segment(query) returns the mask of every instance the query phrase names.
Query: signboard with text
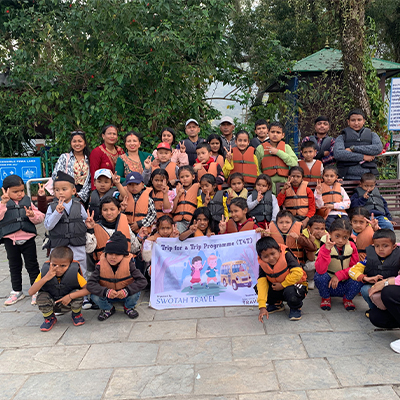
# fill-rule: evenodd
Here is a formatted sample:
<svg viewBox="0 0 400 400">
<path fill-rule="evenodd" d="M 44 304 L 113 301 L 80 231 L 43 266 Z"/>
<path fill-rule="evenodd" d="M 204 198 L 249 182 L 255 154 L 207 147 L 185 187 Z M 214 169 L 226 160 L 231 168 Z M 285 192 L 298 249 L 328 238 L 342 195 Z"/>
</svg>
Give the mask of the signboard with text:
<svg viewBox="0 0 400 400">
<path fill-rule="evenodd" d="M 40 157 L 32 157 L 26 158 L 22 157 L 20 158 L 0 158 L 0 187 L 2 185 L 4 178 L 10 175 L 17 175 L 21 177 L 25 183 L 30 179 L 40 178 L 42 177 L 41 170 L 41 161 Z"/>
<path fill-rule="evenodd" d="M 400 78 L 392 78 L 391 82 L 390 101 L 389 109 L 388 128 L 389 131 L 400 131 Z"/>
</svg>

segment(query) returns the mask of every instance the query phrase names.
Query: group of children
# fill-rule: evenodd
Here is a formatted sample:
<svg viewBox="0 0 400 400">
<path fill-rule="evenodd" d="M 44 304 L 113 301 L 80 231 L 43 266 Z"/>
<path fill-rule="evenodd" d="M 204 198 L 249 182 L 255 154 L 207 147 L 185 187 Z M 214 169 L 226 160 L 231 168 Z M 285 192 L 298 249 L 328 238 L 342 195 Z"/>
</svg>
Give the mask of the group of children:
<svg viewBox="0 0 400 400">
<path fill-rule="evenodd" d="M 343 188 L 334 165 L 323 166 L 316 158 L 317 150 L 314 141 L 303 143 L 301 149 L 303 160 L 299 161 L 289 145 L 285 144 L 283 126 L 276 121 L 268 127 L 264 120 L 258 120 L 255 131 L 269 134 L 269 140 L 261 139 L 254 146 L 247 131 L 238 131 L 235 141 L 236 147 L 223 149 L 221 140 L 216 134 L 196 147 L 197 158 L 192 165 L 187 164 L 181 147 L 180 161 L 167 141 L 160 142 L 155 152 L 157 163 L 146 159 L 144 173 L 130 172 L 122 185 L 119 176 L 106 169 L 96 170 L 94 177 L 95 190 L 91 194 L 87 212 L 77 197 L 74 178 L 60 170 L 54 180 L 54 200 L 48 205 L 43 185 L 39 185 L 38 209 L 25 194 L 22 178 L 14 175 L 4 179 L 0 210 L 0 237 L 5 245 L 11 273 L 12 291 L 5 304 L 10 305 L 23 298 L 21 271 L 23 254 L 31 283 L 30 294 L 45 318 L 40 330 L 49 331 L 56 322 L 56 313 L 71 309 L 73 324 L 84 324 L 81 308 L 100 308 L 98 319 L 103 322 L 115 312 L 114 303 L 121 302 L 128 317 L 135 318 L 139 315 L 135 309 L 140 293 L 149 282 L 152 247 L 159 237 L 176 237 L 180 239 L 255 230 L 262 235 L 256 246 L 260 268 L 257 286 L 260 321 L 271 313 L 283 310 L 285 300 L 290 308 L 289 319 L 300 320 L 303 301 L 309 289 L 317 288 L 321 297 L 321 309 L 331 310 L 331 297 L 342 297 L 345 310 L 354 310 L 353 298 L 361 291 L 370 308 L 376 307 L 367 294 L 371 284 L 390 276 L 396 276 L 400 266 L 391 217 L 384 198 L 380 195 L 374 174 L 364 174 L 351 199 Z M 43 222 L 48 233 L 44 247 L 49 253 L 49 260 L 39 269 L 35 247 L 36 225 Z M 316 182 L 314 193 L 309 186 L 310 182 Z"/>
</svg>

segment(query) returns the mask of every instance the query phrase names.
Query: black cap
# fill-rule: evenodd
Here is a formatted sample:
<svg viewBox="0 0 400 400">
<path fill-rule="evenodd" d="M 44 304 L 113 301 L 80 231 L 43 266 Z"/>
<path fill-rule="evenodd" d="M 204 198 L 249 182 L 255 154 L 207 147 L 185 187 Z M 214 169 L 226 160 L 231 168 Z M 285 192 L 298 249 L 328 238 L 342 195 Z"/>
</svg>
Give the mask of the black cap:
<svg viewBox="0 0 400 400">
<path fill-rule="evenodd" d="M 104 253 L 109 253 L 123 255 L 129 255 L 129 252 L 127 250 L 128 246 L 128 242 L 127 239 L 123 233 L 119 231 L 115 231 L 107 242 L 104 251 Z"/>
<path fill-rule="evenodd" d="M 316 118 L 315 123 L 316 124 L 318 122 L 325 121 L 329 123 L 330 121 L 328 117 L 324 116 L 320 116 Z"/>
<path fill-rule="evenodd" d="M 55 178 L 55 182 L 69 182 L 75 185 L 75 181 L 73 177 L 60 170 L 59 170 Z"/>
</svg>

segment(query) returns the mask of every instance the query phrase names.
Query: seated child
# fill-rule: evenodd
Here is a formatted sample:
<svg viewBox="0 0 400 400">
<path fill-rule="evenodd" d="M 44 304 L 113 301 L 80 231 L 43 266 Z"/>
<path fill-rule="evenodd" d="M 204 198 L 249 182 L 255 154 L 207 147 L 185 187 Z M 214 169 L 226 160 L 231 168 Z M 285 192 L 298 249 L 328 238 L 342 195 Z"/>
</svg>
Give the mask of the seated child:
<svg viewBox="0 0 400 400">
<path fill-rule="evenodd" d="M 266 120 L 264 119 L 260 119 L 255 122 L 255 135 L 257 135 L 253 137 L 250 142 L 250 146 L 251 146 L 255 149 L 260 145 L 261 145 L 268 140 L 268 124 Z"/>
<path fill-rule="evenodd" d="M 352 230 L 351 225 L 348 218 L 338 218 L 331 224 L 326 240 L 325 244 L 320 247 L 315 265 L 316 272 L 314 276 L 315 284 L 321 297 L 321 309 L 326 310 L 331 310 L 331 297 L 343 297 L 343 302 L 344 306 L 347 311 L 355 311 L 355 306 L 352 300 L 359 292 L 363 282 L 357 282 L 349 278 L 349 271 L 359 260 L 357 249 L 354 243 L 349 240 Z"/>
<path fill-rule="evenodd" d="M 217 163 L 223 168 L 225 161 L 224 156 L 224 152 L 222 140 L 220 136 L 214 133 L 208 136 L 207 141 L 207 142 L 210 146 L 212 159 Z"/>
<path fill-rule="evenodd" d="M 350 200 L 347 194 L 339 182 L 337 181 L 338 177 L 338 173 L 337 168 L 333 165 L 328 165 L 324 168 L 323 177 L 323 183 L 318 182 L 314 193 L 316 206 L 318 215 L 322 215 L 326 220 L 326 229 L 328 230 L 333 221 L 338 218 L 348 218 L 346 211 L 344 211 L 350 207 Z"/>
<path fill-rule="evenodd" d="M 351 208 L 359 206 L 363 207 L 378 220 L 379 226 L 382 229 L 389 229 L 393 230 L 393 226 L 395 224 L 388 209 L 386 200 L 381 195 L 378 188 L 376 186 L 376 178 L 374 174 L 370 173 L 366 173 L 361 176 L 360 186 L 356 188 L 354 193 L 351 198 Z"/>
<path fill-rule="evenodd" d="M 173 208 L 173 203 L 175 196 L 175 192 L 169 189 L 168 183 L 169 181 L 169 176 L 167 171 L 163 169 L 157 168 L 152 173 L 147 187 L 153 187 L 150 193 L 150 197 L 153 199 L 157 215 L 157 219 L 167 214 L 169 215 Z"/>
<path fill-rule="evenodd" d="M 369 317 L 369 311 L 376 307 L 371 300 L 369 296 L 369 291 L 373 284 L 381 280 L 397 276 L 400 269 L 400 250 L 396 243 L 396 235 L 391 229 L 380 229 L 373 234 L 373 245 L 366 247 L 366 256 L 363 262 L 356 263 L 349 271 L 349 275 L 353 280 L 364 283 L 360 291 L 364 299 L 368 303 L 370 310 L 366 311 L 366 316 Z"/>
<path fill-rule="evenodd" d="M 209 143 L 204 142 L 197 145 L 196 149 L 197 157 L 196 162 L 193 166 L 194 171 L 197 173 L 198 182 L 206 174 L 211 174 L 216 180 L 218 186 L 222 185 L 224 183 L 225 179 L 221 166 L 213 160 L 211 150 Z"/>
<path fill-rule="evenodd" d="M 71 249 L 67 247 L 57 247 L 50 253 L 50 260 L 45 262 L 35 281 L 29 290 L 29 294 L 33 295 L 38 292 L 37 301 L 38 308 L 42 313 L 45 320 L 40 327 L 40 331 L 47 331 L 51 330 L 57 321 L 55 312 L 65 312 L 72 311 L 72 321 L 75 326 L 83 325 L 85 321 L 81 313 L 83 301 L 83 297 L 88 295 L 89 293 L 86 287 L 86 280 L 81 274 L 80 266 L 78 262 L 73 260 L 73 253 Z"/>
<path fill-rule="evenodd" d="M 247 200 L 250 216 L 254 218 L 255 222 L 260 228 L 265 229 L 268 224 L 272 221 L 275 221 L 279 210 L 278 202 L 274 194 L 272 194 L 272 183 L 271 179 L 268 175 L 262 174 L 257 177 L 254 189 L 248 197 Z"/>
<path fill-rule="evenodd" d="M 321 181 L 324 167 L 321 160 L 316 160 L 315 158 L 317 154 L 317 149 L 315 143 L 311 141 L 307 141 L 302 143 L 301 148 L 301 153 L 304 159 L 305 160 L 299 160 L 299 166 L 304 170 L 304 176 L 303 180 L 309 182 L 314 182 Z"/>
<path fill-rule="evenodd" d="M 30 199 L 25 193 L 25 189 L 23 179 L 16 175 L 9 175 L 3 179 L 2 193 L 0 205 L 0 242 L 4 243 L 8 261 L 11 279 L 12 289 L 9 296 L 5 301 L 4 305 L 10 305 L 14 304 L 25 297 L 22 290 L 22 255 L 25 262 L 25 267 L 29 275 L 30 283 L 33 284 L 39 272 L 35 239 L 37 233 L 35 225 L 40 224 L 44 219 L 44 214 L 39 211 L 33 204 Z M 36 304 L 36 299 L 35 292 L 32 297 L 32 304 Z"/>
<path fill-rule="evenodd" d="M 219 234 L 232 233 L 251 230 L 258 228 L 258 226 L 254 224 L 253 218 L 249 217 L 248 212 L 248 208 L 247 203 L 245 199 L 241 197 L 237 197 L 232 200 L 231 205 L 231 218 L 226 222 L 224 217 L 219 224 Z"/>
<path fill-rule="evenodd" d="M 303 229 L 307 226 L 308 221 L 315 213 L 315 203 L 313 191 L 308 186 L 308 182 L 303 179 L 303 171 L 301 167 L 295 166 L 290 169 L 288 178 L 277 197 L 278 205 L 291 212 L 298 221 L 302 222 Z"/>
<path fill-rule="evenodd" d="M 306 274 L 299 264 L 296 258 L 286 246 L 278 243 L 271 237 L 263 237 L 257 241 L 256 246 L 260 268 L 257 282 L 257 286 L 259 313 L 259 321 L 263 323 L 263 317 L 269 318 L 269 313 L 279 312 L 284 310 L 284 306 L 282 302 L 286 301 L 290 309 L 289 319 L 293 321 L 301 319 L 301 308 L 307 292 Z"/>
<path fill-rule="evenodd" d="M 260 174 L 257 157 L 254 154 L 254 148 L 250 144 L 250 138 L 248 132 L 241 130 L 236 134 L 235 142 L 236 146 L 231 149 L 231 151 L 227 152 L 224 168 L 223 168 L 225 177 L 228 178 L 231 173 L 238 173 L 242 174 L 244 178 L 245 186 L 249 187 L 253 187 L 257 178 Z"/>
<path fill-rule="evenodd" d="M 247 200 L 248 195 L 248 191 L 244 186 L 244 179 L 242 174 L 240 173 L 234 173 L 230 175 L 229 180 L 230 186 L 227 190 L 228 197 L 227 202 L 227 203 L 229 207 L 230 203 L 234 198 L 241 197 Z"/>
<path fill-rule="evenodd" d="M 308 221 L 307 226 L 302 232 L 302 236 L 303 236 L 311 240 L 311 242 L 315 244 L 316 248 L 316 252 L 310 251 L 312 252 L 306 251 L 306 261 L 304 267 L 303 267 L 307 274 L 308 289 L 313 290 L 315 287 L 314 277 L 315 271 L 315 257 L 322 244 L 320 239 L 327 234 L 325 227 L 325 219 L 319 215 L 315 215 Z"/>
<path fill-rule="evenodd" d="M 86 286 L 91 294 L 91 300 L 99 306 L 101 310 L 98 316 L 98 321 L 103 321 L 107 319 L 115 313 L 114 303 L 118 302 L 123 303 L 125 314 L 132 319 L 136 318 L 140 315 L 135 309 L 136 304 L 140 296 L 140 291 L 144 289 L 147 285 L 147 280 L 136 267 L 134 258 L 127 250 L 128 243 L 126 238 L 121 232 L 116 231 L 108 241 L 98 263 Z"/>
<path fill-rule="evenodd" d="M 205 207 L 201 207 L 196 209 L 194 213 L 191 221 L 189 226 L 187 230 L 179 235 L 179 240 L 183 241 L 189 238 L 205 236 L 209 237 L 214 235 L 214 231 L 213 226 L 214 223 L 209 208 Z"/>
</svg>

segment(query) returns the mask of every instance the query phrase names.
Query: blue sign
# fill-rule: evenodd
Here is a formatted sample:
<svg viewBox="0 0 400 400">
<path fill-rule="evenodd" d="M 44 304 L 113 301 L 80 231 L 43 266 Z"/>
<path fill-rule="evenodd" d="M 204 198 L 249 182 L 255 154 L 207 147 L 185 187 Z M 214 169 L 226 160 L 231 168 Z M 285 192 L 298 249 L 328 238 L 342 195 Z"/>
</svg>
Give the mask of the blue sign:
<svg viewBox="0 0 400 400">
<path fill-rule="evenodd" d="M 25 183 L 30 179 L 41 178 L 42 176 L 41 165 L 41 161 L 40 157 L 22 158 L 0 158 L 0 186 L 2 186 L 3 181 L 5 177 L 12 175 L 17 175 L 21 177 Z"/>
</svg>

